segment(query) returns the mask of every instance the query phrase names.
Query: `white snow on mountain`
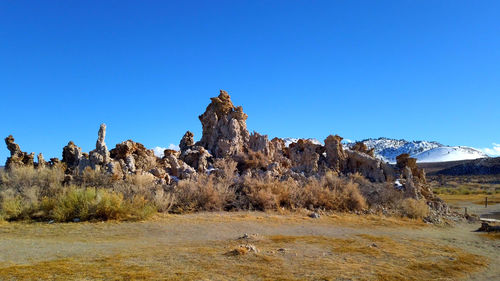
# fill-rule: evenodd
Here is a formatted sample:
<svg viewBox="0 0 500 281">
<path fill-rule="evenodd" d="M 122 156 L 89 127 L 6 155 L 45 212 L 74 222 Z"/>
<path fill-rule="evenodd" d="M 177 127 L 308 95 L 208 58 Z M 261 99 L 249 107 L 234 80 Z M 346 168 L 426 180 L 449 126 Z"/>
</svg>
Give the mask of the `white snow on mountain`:
<svg viewBox="0 0 500 281">
<path fill-rule="evenodd" d="M 422 152 L 412 156 L 412 157 L 417 158 L 417 162 L 442 162 L 449 161 L 466 160 L 489 157 L 480 151 L 470 147 L 459 146 L 457 147 L 439 147 L 431 149 L 427 151 Z"/>
<path fill-rule="evenodd" d="M 299 138 L 292 138 L 288 137 L 283 139 L 286 147 L 289 147 L 290 144 L 298 142 Z M 318 140 L 313 138 L 310 138 L 306 140 L 308 140 L 312 141 L 314 144 L 323 145 L 323 143 Z"/>
<path fill-rule="evenodd" d="M 429 141 L 410 141 L 385 138 L 380 138 L 376 139 L 369 139 L 361 141 L 369 148 L 374 148 L 374 150 L 376 157 L 386 162 L 395 163 L 397 156 L 403 153 L 408 153 L 412 157 L 417 158 L 417 162 L 436 162 L 462 160 L 473 159 L 488 157 L 486 154 L 476 149 L 462 146 L 454 147 L 444 145 L 437 142 Z"/>
</svg>

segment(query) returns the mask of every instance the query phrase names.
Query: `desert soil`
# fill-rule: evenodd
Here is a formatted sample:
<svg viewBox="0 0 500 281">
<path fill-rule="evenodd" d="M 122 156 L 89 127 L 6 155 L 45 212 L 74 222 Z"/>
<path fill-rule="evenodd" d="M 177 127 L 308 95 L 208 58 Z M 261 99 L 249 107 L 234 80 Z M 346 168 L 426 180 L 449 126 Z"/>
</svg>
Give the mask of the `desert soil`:
<svg viewBox="0 0 500 281">
<path fill-rule="evenodd" d="M 448 280 L 500 280 L 500 241 L 497 237 L 484 235 L 473 232 L 480 224 L 461 222 L 446 226 L 428 225 L 418 221 L 374 216 L 359 216 L 351 214 L 339 214 L 323 215 L 317 219 L 309 218 L 305 212 L 285 213 L 236 212 L 232 213 L 204 213 L 181 215 L 164 215 L 145 222 L 112 222 L 55 224 L 41 223 L 0 223 L 0 280 L 138 280 L 142 279 L 159 280 L 427 280 L 431 279 Z M 258 252 L 247 251 L 246 245 L 254 245 Z M 240 239 L 244 234 L 248 234 L 247 238 Z"/>
</svg>

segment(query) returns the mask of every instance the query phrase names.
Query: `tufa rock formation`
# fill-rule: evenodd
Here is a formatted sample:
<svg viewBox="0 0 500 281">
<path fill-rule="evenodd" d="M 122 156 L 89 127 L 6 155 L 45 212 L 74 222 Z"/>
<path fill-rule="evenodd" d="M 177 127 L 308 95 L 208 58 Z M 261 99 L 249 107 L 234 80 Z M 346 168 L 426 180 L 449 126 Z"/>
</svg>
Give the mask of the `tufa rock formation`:
<svg viewBox="0 0 500 281">
<path fill-rule="evenodd" d="M 398 169 L 403 170 L 407 167 L 410 171 L 413 178 L 414 176 L 418 181 L 422 183 L 426 183 L 426 179 L 425 172 L 423 169 L 419 169 L 416 163 L 417 159 L 415 158 L 411 158 L 410 155 L 405 153 L 400 155 L 396 157 L 396 162 L 397 160 L 396 166 Z"/>
<path fill-rule="evenodd" d="M 110 152 L 109 152 L 105 142 L 106 130 L 106 126 L 105 124 L 101 124 L 98 133 L 98 138 L 96 144 L 96 149 L 92 151 L 89 153 L 89 157 L 90 163 L 93 169 L 95 169 L 97 165 L 104 166 L 108 165 L 111 161 L 110 156 Z"/>
<path fill-rule="evenodd" d="M 425 200 L 434 210 L 447 211 L 447 206 L 435 196 L 426 181 L 424 171 L 416 167 L 416 160 L 404 154 L 397 157 L 397 164 L 393 167 L 374 157 L 373 150 L 369 150 L 363 143 L 359 142 L 349 149 L 343 147 L 341 137 L 337 135 L 329 135 L 322 145 L 302 139 L 286 148 L 284 140 L 276 138 L 269 141 L 268 136 L 254 132 L 250 135 L 246 126 L 247 116 L 240 107 L 234 106 L 227 92 L 221 90 L 219 96 L 212 98 L 204 113 L 199 116 L 203 131 L 200 142 L 195 143 L 193 132 L 187 131 L 179 142 L 180 151 L 166 149 L 162 158 L 157 158 L 152 150 L 139 143 L 129 140 L 119 143 L 110 151 L 105 143 L 106 125 L 101 123 L 95 149 L 86 154 L 71 141 L 63 148 L 62 164 L 54 157 L 48 164 L 39 153 L 37 167 L 41 169 L 45 167 L 66 166 L 66 182 L 70 182 L 74 176 L 89 168 L 111 174 L 113 179 L 124 179 L 133 174 L 145 175 L 156 179 L 156 183 L 174 185 L 178 180 L 195 178 L 199 175 L 213 173 L 218 176 L 224 168 L 220 163 L 231 163 L 235 165 L 241 179 L 250 178 L 255 176 L 270 179 L 307 181 L 309 177 L 317 178 L 330 171 L 342 176 L 358 173 L 373 183 L 391 183 L 383 186 L 393 186 L 392 181 L 396 179 L 403 184 L 405 197 Z M 16 166 L 33 166 L 34 153 L 29 154 L 21 151 L 10 135 L 4 140 L 11 155 L 6 162 L 7 169 Z"/>
<path fill-rule="evenodd" d="M 375 157 L 374 152 L 374 148 L 370 149 L 368 149 L 368 148 L 364 142 L 356 142 L 351 149 L 352 150 L 367 154 L 368 155 L 372 157 Z"/>
<path fill-rule="evenodd" d="M 318 163 L 320 156 L 317 150 L 321 147 L 309 140 L 300 139 L 297 143 L 293 143 L 289 146 L 288 151 L 288 157 L 291 161 L 291 168 L 293 172 L 303 173 L 308 176 L 318 172 Z"/>
<path fill-rule="evenodd" d="M 325 140 L 326 160 L 329 167 L 335 171 L 340 172 L 344 170 L 346 166 L 347 155 L 344 150 L 341 142 L 343 138 L 337 135 L 329 135 Z"/>
<path fill-rule="evenodd" d="M 143 172 L 148 172 L 156 167 L 157 163 L 157 158 L 154 154 L 153 150 L 145 148 L 141 143 L 137 143 L 131 140 L 128 140 L 116 145 L 115 148 L 110 151 L 110 157 L 119 162 L 124 174 L 130 173 Z"/>
<path fill-rule="evenodd" d="M 7 170 L 14 167 L 25 166 L 34 166 L 34 153 L 29 153 L 21 151 L 19 145 L 15 141 L 15 140 L 11 134 L 4 140 L 10 153 L 10 157 L 8 157 L 5 166 Z"/>
<path fill-rule="evenodd" d="M 77 168 L 83 156 L 82 155 L 81 148 L 77 146 L 72 142 L 74 141 L 69 141 L 69 143 L 63 148 L 62 157 L 62 163 L 65 163 L 67 168 L 67 172 L 73 171 L 76 167 Z"/>
<path fill-rule="evenodd" d="M 206 110 L 199 118 L 202 124 L 203 134 L 201 139 L 198 145 L 202 146 L 209 151 L 217 158 L 223 158 L 228 156 L 232 156 L 243 153 L 249 139 L 249 134 L 246 127 L 246 120 L 248 116 L 244 113 L 241 106 L 235 107 L 226 91 L 220 90 L 220 96 L 211 98 L 211 102 L 206 109 Z"/>
<path fill-rule="evenodd" d="M 46 167 L 47 164 L 46 161 L 45 161 L 42 153 L 39 153 L 37 156 L 37 160 L 38 162 L 36 166 L 38 169 L 42 169 Z"/>
<path fill-rule="evenodd" d="M 182 138 L 179 144 L 179 147 L 181 151 L 182 152 L 194 146 L 194 134 L 191 132 L 189 131 L 188 130 Z"/>
</svg>

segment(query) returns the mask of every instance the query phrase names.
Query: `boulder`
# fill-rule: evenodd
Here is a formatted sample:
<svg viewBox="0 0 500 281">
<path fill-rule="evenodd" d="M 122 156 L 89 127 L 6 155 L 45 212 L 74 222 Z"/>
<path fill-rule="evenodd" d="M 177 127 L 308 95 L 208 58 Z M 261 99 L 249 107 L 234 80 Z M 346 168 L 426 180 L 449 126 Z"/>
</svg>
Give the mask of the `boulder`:
<svg viewBox="0 0 500 281">
<path fill-rule="evenodd" d="M 208 150 L 217 158 L 221 158 L 229 156 L 233 156 L 243 152 L 249 140 L 249 134 L 246 127 L 246 120 L 248 116 L 244 113 L 241 106 L 235 107 L 232 102 L 229 95 L 226 91 L 221 90 L 218 97 L 211 98 L 211 102 L 206 109 L 206 110 L 199 118 L 202 124 L 203 132 L 202 138 L 198 144 Z"/>
</svg>

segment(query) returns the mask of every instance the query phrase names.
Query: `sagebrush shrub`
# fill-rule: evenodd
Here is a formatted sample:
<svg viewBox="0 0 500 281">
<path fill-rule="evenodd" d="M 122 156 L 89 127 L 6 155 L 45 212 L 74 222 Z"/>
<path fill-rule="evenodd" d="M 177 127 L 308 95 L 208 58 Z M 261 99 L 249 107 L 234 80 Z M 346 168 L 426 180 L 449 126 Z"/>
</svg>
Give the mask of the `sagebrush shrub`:
<svg viewBox="0 0 500 281">
<path fill-rule="evenodd" d="M 400 202 L 400 207 L 402 211 L 403 215 L 404 215 L 410 218 L 419 219 L 423 218 L 428 216 L 430 211 L 429 207 L 424 200 L 418 200 L 411 198 L 407 198 L 401 201 Z"/>
</svg>

